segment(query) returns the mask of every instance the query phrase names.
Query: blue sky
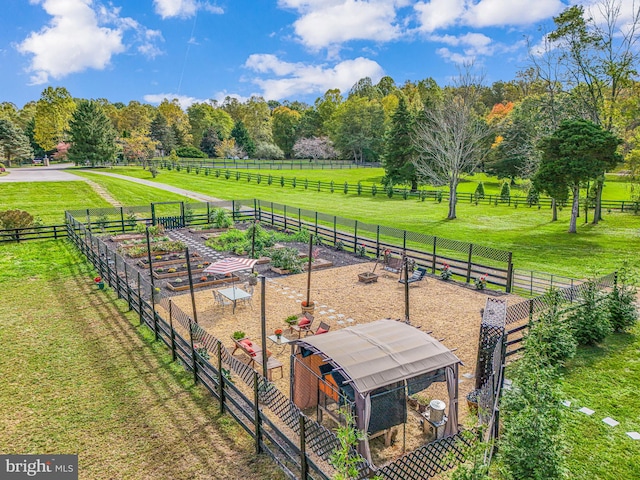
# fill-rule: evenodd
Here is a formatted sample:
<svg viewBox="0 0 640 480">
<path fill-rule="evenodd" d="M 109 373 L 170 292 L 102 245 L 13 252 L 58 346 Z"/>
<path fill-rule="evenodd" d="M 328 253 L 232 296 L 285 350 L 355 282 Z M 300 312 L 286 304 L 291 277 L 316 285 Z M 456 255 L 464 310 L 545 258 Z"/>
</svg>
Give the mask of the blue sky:
<svg viewBox="0 0 640 480">
<path fill-rule="evenodd" d="M 370 76 L 375 82 L 383 75 L 389 75 L 399 84 L 432 76 L 440 85 L 447 84 L 461 62 L 471 60 L 484 71 L 486 83 L 514 79 L 516 72 L 528 66 L 526 37 L 536 44 L 540 39 L 540 25 L 550 26 L 552 17 L 568 6 L 568 0 L 214 0 L 113 0 L 107 3 L 89 0 L 4 0 L 0 26 L 0 99 L 21 106 L 28 101 L 38 99 L 43 89 L 49 85 L 66 87 L 73 96 L 83 98 L 105 98 L 113 102 L 134 100 L 157 104 L 164 98 L 179 98 L 184 107 L 193 101 L 222 100 L 229 94 L 244 99 L 254 94 L 277 100 L 301 100 L 311 103 L 329 88 L 340 88 L 344 93 L 361 77 Z"/>
</svg>

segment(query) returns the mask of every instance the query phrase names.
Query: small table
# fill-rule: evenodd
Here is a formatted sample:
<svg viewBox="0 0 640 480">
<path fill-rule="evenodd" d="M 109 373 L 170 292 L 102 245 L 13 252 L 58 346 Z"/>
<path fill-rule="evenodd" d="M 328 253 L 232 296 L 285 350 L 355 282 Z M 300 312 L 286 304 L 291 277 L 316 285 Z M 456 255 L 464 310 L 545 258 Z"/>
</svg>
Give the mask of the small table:
<svg viewBox="0 0 640 480">
<path fill-rule="evenodd" d="M 288 344 L 293 341 L 282 335 L 278 338 L 275 334 L 267 337 L 270 340 L 277 345 L 282 346 L 282 350 L 281 348 L 280 353 L 281 355 L 283 353 L 285 349 L 287 344 Z"/>
<path fill-rule="evenodd" d="M 236 303 L 237 305 L 237 300 L 241 300 L 251 298 L 251 294 L 250 294 L 239 288 L 235 287 L 220 289 L 217 291 L 223 296 L 233 302 L 233 313 L 235 313 Z"/>
</svg>

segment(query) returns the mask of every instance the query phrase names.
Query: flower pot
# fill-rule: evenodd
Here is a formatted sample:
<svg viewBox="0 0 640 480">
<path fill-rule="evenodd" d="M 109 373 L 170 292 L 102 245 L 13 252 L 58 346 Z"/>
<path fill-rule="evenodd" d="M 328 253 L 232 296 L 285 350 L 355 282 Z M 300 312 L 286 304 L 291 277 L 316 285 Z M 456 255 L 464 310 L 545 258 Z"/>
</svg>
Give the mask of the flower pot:
<svg viewBox="0 0 640 480">
<path fill-rule="evenodd" d="M 97 285 L 100 290 L 103 290 L 105 287 L 105 283 L 103 282 L 98 282 Z"/>
<path fill-rule="evenodd" d="M 252 275 L 248 279 L 248 284 L 253 286 L 257 285 L 258 281 L 258 279 L 257 277 Z"/>
<path fill-rule="evenodd" d="M 305 306 L 303 305 L 301 306 L 303 314 L 308 313 L 312 315 L 313 315 L 315 308 L 315 303 L 313 302 L 311 302 L 309 306 Z"/>
<path fill-rule="evenodd" d="M 359 282 L 365 283 L 370 283 L 377 282 L 378 278 L 378 274 L 377 274 L 370 272 L 366 272 L 358 274 L 358 278 Z"/>
</svg>

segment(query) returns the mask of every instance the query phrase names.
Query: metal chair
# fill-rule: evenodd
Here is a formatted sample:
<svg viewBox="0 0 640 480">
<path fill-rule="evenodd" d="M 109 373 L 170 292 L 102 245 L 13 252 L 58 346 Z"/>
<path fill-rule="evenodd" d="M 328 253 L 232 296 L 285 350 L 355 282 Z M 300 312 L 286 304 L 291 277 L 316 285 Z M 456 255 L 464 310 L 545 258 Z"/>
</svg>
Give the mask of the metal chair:
<svg viewBox="0 0 640 480">
<path fill-rule="evenodd" d="M 231 300 L 227 299 L 216 290 L 213 290 L 212 292 L 217 306 L 221 307 L 223 309 L 227 306 L 233 305 L 233 303 Z"/>
</svg>

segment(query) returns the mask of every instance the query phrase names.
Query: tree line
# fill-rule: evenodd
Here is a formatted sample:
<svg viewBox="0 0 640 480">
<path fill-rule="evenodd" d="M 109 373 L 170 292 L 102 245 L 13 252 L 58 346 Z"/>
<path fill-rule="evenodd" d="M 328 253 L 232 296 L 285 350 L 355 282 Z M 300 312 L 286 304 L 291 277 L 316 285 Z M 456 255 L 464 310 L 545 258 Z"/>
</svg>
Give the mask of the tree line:
<svg viewBox="0 0 640 480">
<path fill-rule="evenodd" d="M 132 101 L 125 103 L 73 98 L 64 87 L 47 87 L 38 99 L 19 108 L 8 102 L 0 104 L 0 150 L 6 162 L 45 155 L 94 166 L 113 161 L 117 157 L 145 165 L 155 156 L 283 159 L 288 158 L 344 158 L 358 163 L 380 161 L 385 169 L 384 186 L 404 185 L 416 190 L 421 183 L 450 188 L 448 219 L 456 218 L 456 187 L 462 176 L 481 171 L 513 182 L 521 178 L 534 195 L 544 192 L 562 204 L 572 197 L 573 211 L 570 231 L 574 231 L 580 189 L 587 186 L 597 202 L 593 222 L 601 220 L 600 200 L 604 183 L 604 175 L 624 159 L 636 195 L 640 164 L 639 85 L 636 68 L 638 63 L 637 28 L 640 23 L 640 6 L 633 13 L 632 22 L 621 18 L 621 0 L 600 0 L 598 7 L 603 17 L 594 20 L 580 5 L 570 7 L 553 19 L 555 29 L 546 35 L 544 46 L 531 49 L 530 65 L 510 81 L 497 81 L 488 87 L 468 64 L 451 85 L 441 86 L 431 78 L 398 84 L 388 75 L 374 84 L 370 78 L 362 78 L 346 93 L 331 88 L 311 105 L 298 101 L 274 101 L 255 96 L 243 101 L 228 96 L 223 102 L 211 101 L 191 104 L 185 111 L 176 99 L 165 99 L 157 106 Z"/>
</svg>

